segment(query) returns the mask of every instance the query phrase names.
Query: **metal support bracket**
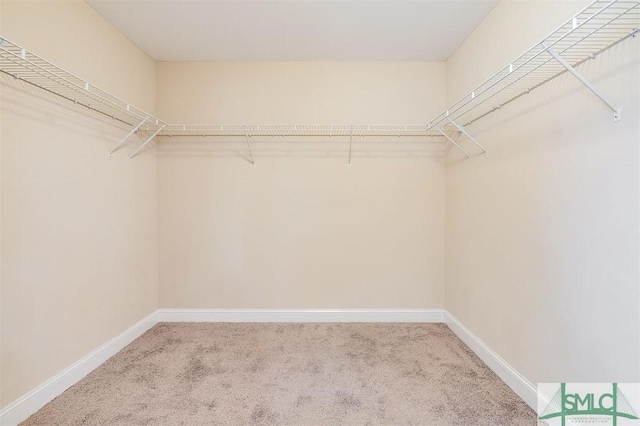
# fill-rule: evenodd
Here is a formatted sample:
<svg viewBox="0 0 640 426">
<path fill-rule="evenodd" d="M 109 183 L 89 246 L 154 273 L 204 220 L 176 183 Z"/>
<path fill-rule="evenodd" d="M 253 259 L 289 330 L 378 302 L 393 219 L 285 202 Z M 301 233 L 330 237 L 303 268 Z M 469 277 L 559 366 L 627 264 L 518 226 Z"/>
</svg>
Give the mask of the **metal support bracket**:
<svg viewBox="0 0 640 426">
<path fill-rule="evenodd" d="M 349 146 L 349 150 L 348 165 L 351 165 L 352 151 L 353 130 L 353 128 L 351 126 L 350 131 Z"/>
<path fill-rule="evenodd" d="M 245 125 L 245 136 L 248 147 L 250 154 L 251 160 L 250 160 L 253 165 L 255 165 L 254 156 L 253 158 L 252 150 L 250 142 L 250 136 L 248 131 Z"/>
<path fill-rule="evenodd" d="M 444 117 L 452 124 L 462 133 L 473 142 L 476 146 L 482 150 L 482 154 L 487 154 L 488 151 L 469 134 L 464 128 L 464 127 L 459 125 L 452 120 L 447 116 Z"/>
<path fill-rule="evenodd" d="M 129 157 L 130 160 L 134 157 L 148 144 L 163 130 L 166 125 L 164 124 L 155 132 Z"/>
<path fill-rule="evenodd" d="M 138 131 L 143 124 L 151 117 L 147 116 L 137 125 L 133 127 L 129 133 L 110 151 L 109 156 L 110 156 L 121 147 L 122 144 L 131 136 Z"/>
<path fill-rule="evenodd" d="M 444 131 L 444 130 L 436 126 L 433 127 L 439 132 L 446 138 L 456 147 L 461 151 L 467 156 L 467 160 L 471 158 L 471 155 L 464 149 L 452 138 L 447 134 Z"/>
<path fill-rule="evenodd" d="M 572 74 L 585 86 L 612 110 L 614 114 L 614 121 L 617 122 L 621 119 L 620 113 L 620 109 L 613 104 L 594 86 L 583 76 L 573 67 L 562 58 L 558 53 L 542 44 L 541 47 L 545 50 L 558 62 Z"/>
</svg>

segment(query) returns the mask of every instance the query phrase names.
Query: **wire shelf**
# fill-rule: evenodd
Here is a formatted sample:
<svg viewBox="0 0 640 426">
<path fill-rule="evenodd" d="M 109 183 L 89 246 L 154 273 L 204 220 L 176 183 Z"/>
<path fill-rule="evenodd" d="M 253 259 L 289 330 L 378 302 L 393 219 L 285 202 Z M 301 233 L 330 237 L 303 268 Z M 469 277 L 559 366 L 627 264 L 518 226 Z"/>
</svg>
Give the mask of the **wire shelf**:
<svg viewBox="0 0 640 426">
<path fill-rule="evenodd" d="M 309 136 L 319 137 L 344 136 L 404 137 L 437 136 L 442 135 L 425 124 L 413 125 L 317 124 L 310 125 L 270 124 L 233 124 L 229 125 L 211 124 L 198 125 L 188 124 L 173 124 L 169 125 L 153 115 L 142 110 L 75 75 L 57 66 L 3 37 L 0 37 L 0 71 L 22 81 L 37 87 L 95 112 L 114 119 L 131 127 L 136 131 L 140 129 L 153 132 L 158 136 L 294 136 L 302 137 Z"/>
<path fill-rule="evenodd" d="M 13 77 L 77 104 L 85 107 L 92 111 L 108 117 L 130 126 L 136 125 L 144 120 L 144 129 L 149 130 L 155 130 L 166 124 L 156 117 L 124 101 L 104 90 L 40 57 L 3 37 L 0 37 L 0 71 Z"/>
<path fill-rule="evenodd" d="M 164 136 L 263 136 L 278 136 L 285 137 L 289 136 L 306 137 L 331 137 L 335 136 L 354 137 L 431 137 L 443 136 L 438 132 L 425 124 L 421 125 L 393 125 L 339 124 L 301 124 L 297 125 L 287 124 L 255 124 L 249 125 L 234 124 L 230 125 L 167 125 L 159 135 Z"/>
<path fill-rule="evenodd" d="M 448 120 L 453 121 L 462 126 L 467 126 L 516 100 L 568 71 L 565 67 L 549 53 L 548 48 L 574 68 L 627 39 L 636 36 L 640 27 L 640 0 L 596 0 L 582 10 L 541 41 L 504 67 L 470 92 L 429 123 L 431 127 L 438 126 L 449 132 L 455 132 L 457 127 Z"/>
<path fill-rule="evenodd" d="M 465 127 L 518 99 L 524 95 L 568 71 L 567 66 L 576 67 L 630 37 L 635 37 L 640 27 L 640 0 L 595 0 L 544 39 L 515 59 L 446 110 L 428 124 L 406 125 L 329 124 L 247 124 L 217 125 L 169 124 L 38 56 L 5 38 L 0 36 L 0 71 L 62 98 L 130 126 L 131 130 L 111 152 L 116 151 L 132 134 L 140 130 L 147 131 L 152 135 L 135 151 L 134 156 L 156 136 L 176 136 L 249 137 L 257 136 L 272 137 L 350 137 L 376 137 L 382 139 L 390 137 L 420 138 L 427 143 L 429 138 L 443 136 L 442 143 L 446 140 L 466 154 L 470 158 L 474 155 L 456 142 L 460 134 L 467 136 L 483 154 L 487 151 L 465 131 Z"/>
</svg>

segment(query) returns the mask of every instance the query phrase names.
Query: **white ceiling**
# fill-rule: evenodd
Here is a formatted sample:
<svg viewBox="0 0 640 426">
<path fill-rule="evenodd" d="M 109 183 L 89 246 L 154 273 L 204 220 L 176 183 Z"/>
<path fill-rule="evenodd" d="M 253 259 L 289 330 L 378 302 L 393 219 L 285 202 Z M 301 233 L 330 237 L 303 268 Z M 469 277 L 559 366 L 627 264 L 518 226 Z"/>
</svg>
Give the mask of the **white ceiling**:
<svg viewBox="0 0 640 426">
<path fill-rule="evenodd" d="M 201 1 L 178 0 L 85 0 L 98 12 L 145 52 L 157 61 L 442 61 L 447 59 L 500 0 L 335 0 L 331 1 L 305 0 L 274 1 L 216 0 Z"/>
</svg>

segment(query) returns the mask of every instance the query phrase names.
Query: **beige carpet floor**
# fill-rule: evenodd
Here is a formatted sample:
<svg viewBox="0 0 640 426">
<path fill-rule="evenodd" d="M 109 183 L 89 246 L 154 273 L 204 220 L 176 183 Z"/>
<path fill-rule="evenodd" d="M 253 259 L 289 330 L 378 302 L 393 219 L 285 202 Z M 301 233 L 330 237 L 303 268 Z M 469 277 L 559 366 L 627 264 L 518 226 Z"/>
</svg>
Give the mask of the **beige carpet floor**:
<svg viewBox="0 0 640 426">
<path fill-rule="evenodd" d="M 160 323 L 28 419 L 23 425 L 250 425 L 282 424 L 291 425 L 401 425 L 536 425 L 536 414 L 517 396 L 443 324 L 290 324 Z"/>
</svg>

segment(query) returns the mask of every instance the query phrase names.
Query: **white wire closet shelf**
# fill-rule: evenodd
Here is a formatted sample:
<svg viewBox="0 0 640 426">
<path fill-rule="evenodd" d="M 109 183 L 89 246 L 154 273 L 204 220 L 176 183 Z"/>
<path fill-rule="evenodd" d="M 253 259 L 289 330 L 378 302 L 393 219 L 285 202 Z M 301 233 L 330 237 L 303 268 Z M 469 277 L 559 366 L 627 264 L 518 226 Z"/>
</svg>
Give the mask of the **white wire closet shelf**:
<svg viewBox="0 0 640 426">
<path fill-rule="evenodd" d="M 229 125 L 167 125 L 159 135 L 164 136 L 253 136 L 274 137 L 279 136 L 284 137 L 289 136 L 312 137 L 355 136 L 363 137 L 367 136 L 384 137 L 414 137 L 443 136 L 427 124 L 405 125 L 326 124 L 231 124 Z"/>
<path fill-rule="evenodd" d="M 617 121 L 621 116 L 617 107 L 580 75 L 575 67 L 629 38 L 636 36 L 640 27 L 640 0 L 595 0 L 544 39 L 515 59 L 427 124 L 400 125 L 356 124 L 169 124 L 27 50 L 5 38 L 0 36 L 0 71 L 57 96 L 130 126 L 130 132 L 113 148 L 112 153 L 124 144 L 129 137 L 140 130 L 148 132 L 149 136 L 130 157 L 135 156 L 157 136 L 180 136 L 245 137 L 248 145 L 251 136 L 280 137 L 348 137 L 350 144 L 354 137 L 375 137 L 392 142 L 399 139 L 393 137 L 421 137 L 421 141 L 428 142 L 428 138 L 442 136 L 470 158 L 488 152 L 468 132 L 465 127 L 512 102 L 566 72 L 571 72 L 612 110 Z M 465 149 L 457 139 L 462 133 L 475 145 Z"/>
<path fill-rule="evenodd" d="M 114 119 L 128 125 L 144 121 L 145 127 L 156 128 L 167 124 L 152 115 L 146 112 L 75 75 L 51 63 L 3 37 L 0 37 L 0 71 L 74 103 L 83 106 L 92 111 Z"/>
<path fill-rule="evenodd" d="M 467 133 L 464 128 L 507 105 L 566 72 L 572 73 L 609 107 L 614 114 L 614 120 L 618 121 L 620 117 L 620 110 L 583 77 L 577 72 L 576 67 L 629 38 L 636 36 L 640 27 L 640 0 L 596 0 L 590 4 L 542 40 L 502 68 L 496 73 L 452 105 L 429 123 L 429 127 L 436 127 L 450 134 L 463 132 L 473 140 Z"/>
</svg>

